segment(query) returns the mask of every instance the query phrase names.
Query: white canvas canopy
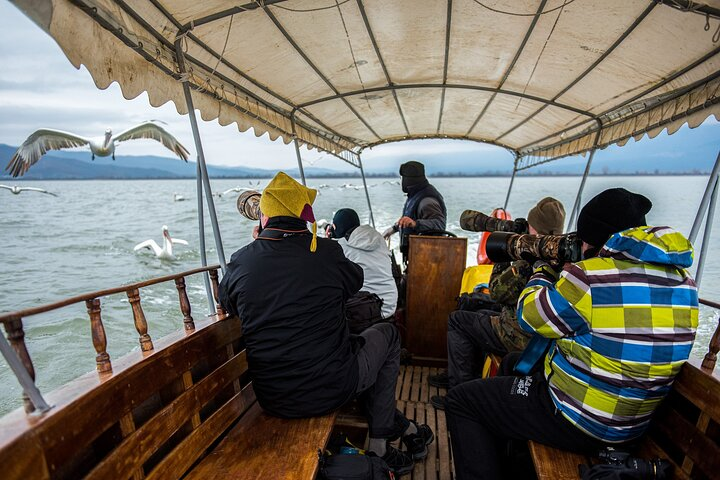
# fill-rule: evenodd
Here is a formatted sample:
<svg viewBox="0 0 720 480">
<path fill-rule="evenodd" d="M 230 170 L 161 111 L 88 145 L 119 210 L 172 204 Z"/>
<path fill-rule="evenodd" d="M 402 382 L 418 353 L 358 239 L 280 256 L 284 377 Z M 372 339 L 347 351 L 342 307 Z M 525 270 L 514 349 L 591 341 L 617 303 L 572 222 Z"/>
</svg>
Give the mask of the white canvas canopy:
<svg viewBox="0 0 720 480">
<path fill-rule="evenodd" d="M 654 0 L 264 0 L 242 4 L 221 0 L 12 0 L 52 36 L 75 66 L 85 65 L 100 89 L 117 81 L 127 99 L 146 91 L 153 106 L 173 100 L 179 113 L 187 113 L 181 81 L 190 83 L 194 104 L 205 120 L 217 119 L 223 125 L 237 122 L 238 128 L 290 142 L 296 134 L 299 142 L 352 159 L 362 149 L 386 142 L 420 138 L 458 138 L 500 145 L 524 157 L 551 157 L 575 154 L 668 129 L 671 134 L 686 122 L 693 128 L 712 115 L 720 119 L 720 45 L 718 35 L 720 1 Z M 178 63 L 177 50 L 183 51 L 187 71 Z"/>
</svg>

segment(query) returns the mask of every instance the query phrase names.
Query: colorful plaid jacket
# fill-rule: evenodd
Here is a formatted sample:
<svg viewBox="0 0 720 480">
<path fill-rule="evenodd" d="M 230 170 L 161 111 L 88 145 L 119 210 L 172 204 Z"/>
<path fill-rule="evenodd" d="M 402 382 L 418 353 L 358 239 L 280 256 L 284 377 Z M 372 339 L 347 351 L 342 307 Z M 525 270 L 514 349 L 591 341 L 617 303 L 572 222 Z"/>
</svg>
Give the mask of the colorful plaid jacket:
<svg viewBox="0 0 720 480">
<path fill-rule="evenodd" d="M 693 247 L 683 235 L 667 227 L 638 227 L 613 235 L 601 250 L 599 256 L 566 266 L 556 283 L 546 268 L 535 271 L 518 302 L 518 319 L 522 328 L 553 340 L 545 359 L 545 373 L 553 401 L 561 413 L 581 430 L 606 442 L 624 442 L 640 436 L 647 427 L 652 413 L 670 389 L 675 376 L 689 356 L 698 322 L 698 298 L 696 285 L 686 270 L 693 262 Z"/>
</svg>

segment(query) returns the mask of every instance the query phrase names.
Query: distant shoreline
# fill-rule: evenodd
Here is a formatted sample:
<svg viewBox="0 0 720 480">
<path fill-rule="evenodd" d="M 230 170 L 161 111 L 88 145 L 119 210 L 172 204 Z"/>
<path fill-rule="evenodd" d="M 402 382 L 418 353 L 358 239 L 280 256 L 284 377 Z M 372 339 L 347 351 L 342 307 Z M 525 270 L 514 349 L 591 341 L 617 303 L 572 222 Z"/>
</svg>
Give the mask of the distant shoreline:
<svg viewBox="0 0 720 480">
<path fill-rule="evenodd" d="M 187 176 L 129 177 L 104 177 L 100 176 L 91 178 L 83 177 L 53 178 L 22 178 L 0 177 L 0 182 L 8 183 L 30 181 L 79 181 L 112 180 L 122 181 L 133 180 L 195 180 L 195 177 Z M 588 175 L 592 177 L 616 177 L 639 176 L 653 177 L 708 176 L 710 172 L 649 172 L 640 171 L 629 173 L 597 173 Z M 427 178 L 511 178 L 510 173 L 448 174 L 429 174 Z M 518 177 L 546 178 L 559 177 L 583 177 L 578 173 L 519 173 Z M 306 178 L 331 180 L 336 179 L 361 179 L 359 174 L 346 173 L 329 175 L 306 175 Z M 270 179 L 270 174 L 260 176 L 213 176 L 210 180 L 247 180 Z M 399 179 L 399 175 L 385 174 L 366 174 L 367 179 Z"/>
</svg>

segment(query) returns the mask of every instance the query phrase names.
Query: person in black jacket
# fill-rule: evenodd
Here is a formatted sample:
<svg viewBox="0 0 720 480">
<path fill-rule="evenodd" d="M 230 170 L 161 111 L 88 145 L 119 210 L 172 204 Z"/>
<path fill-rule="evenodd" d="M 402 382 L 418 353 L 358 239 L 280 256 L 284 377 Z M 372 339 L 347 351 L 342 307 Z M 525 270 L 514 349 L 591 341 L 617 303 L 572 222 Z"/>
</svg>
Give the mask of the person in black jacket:
<svg viewBox="0 0 720 480">
<path fill-rule="evenodd" d="M 403 209 L 403 213 L 394 226 L 386 230 L 383 235 L 387 240 L 394 232 L 400 231 L 400 250 L 405 261 L 407 257 L 409 244 L 409 235 L 428 232 L 441 232 L 446 230 L 446 223 L 447 211 L 443 197 L 434 186 L 430 184 L 425 175 L 425 168 L 421 162 L 411 161 L 401 165 L 399 172 L 402 178 L 401 183 L 402 191 L 408 195 Z"/>
<path fill-rule="evenodd" d="M 220 302 L 226 311 L 241 318 L 249 368 L 258 402 L 267 413 L 284 418 L 300 418 L 326 414 L 338 408 L 357 395 L 361 396 L 367 414 L 370 432 L 369 450 L 382 457 L 398 475 L 412 471 L 413 461 L 424 458 L 434 437 L 429 427 L 408 421 L 395 407 L 394 391 L 399 371 L 400 341 L 398 332 L 392 324 L 379 324 L 368 329 L 352 341 L 344 315 L 344 302 L 362 288 L 363 270 L 344 256 L 341 246 L 329 239 L 317 238 L 312 205 L 317 192 L 301 185 L 280 171 L 265 189 L 260 202 L 262 229 L 255 232 L 256 240 L 234 253 L 220 285 Z M 387 441 L 401 437 L 408 448 L 407 454 L 392 447 Z M 313 222 L 312 232 L 307 229 L 307 222 Z"/>
</svg>

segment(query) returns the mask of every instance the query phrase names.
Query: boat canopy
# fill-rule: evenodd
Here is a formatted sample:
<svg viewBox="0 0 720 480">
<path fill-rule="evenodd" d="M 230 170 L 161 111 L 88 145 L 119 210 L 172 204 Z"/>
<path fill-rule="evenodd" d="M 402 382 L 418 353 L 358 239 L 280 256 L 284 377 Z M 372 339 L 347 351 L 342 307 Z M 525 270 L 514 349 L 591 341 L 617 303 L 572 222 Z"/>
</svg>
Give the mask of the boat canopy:
<svg viewBox="0 0 720 480">
<path fill-rule="evenodd" d="M 181 83 L 189 82 L 194 103 L 204 120 L 217 119 L 223 126 L 235 122 L 242 132 L 253 127 L 255 134 L 299 142 L 338 155 L 353 164 L 363 149 L 387 142 L 423 138 L 465 139 L 502 146 L 520 157 L 551 158 L 576 154 L 667 130 L 672 133 L 686 123 L 695 128 L 711 114 L 720 119 L 720 0 L 693 1 L 681 0 L 305 0 L 238 2 L 215 0 L 11 0 L 54 38 L 74 66 L 85 65 L 100 89 L 116 81 L 127 99 L 146 91 L 153 106 L 173 101 L 179 113 L 188 113 Z"/>
</svg>

